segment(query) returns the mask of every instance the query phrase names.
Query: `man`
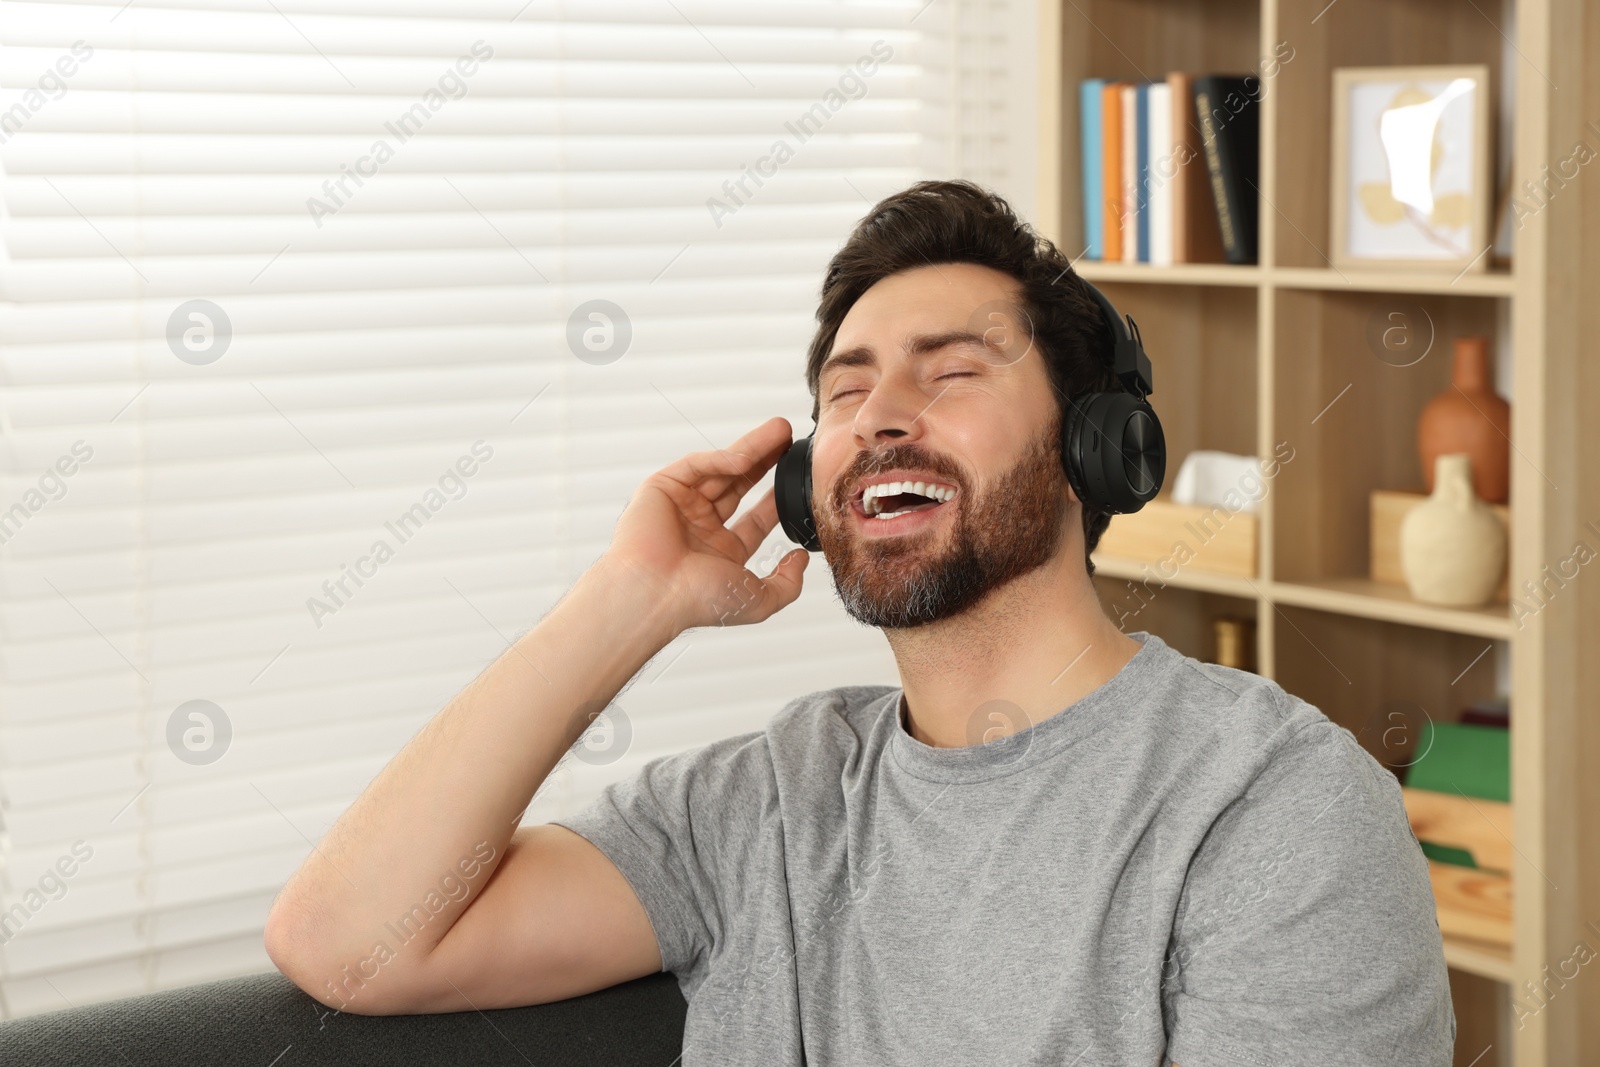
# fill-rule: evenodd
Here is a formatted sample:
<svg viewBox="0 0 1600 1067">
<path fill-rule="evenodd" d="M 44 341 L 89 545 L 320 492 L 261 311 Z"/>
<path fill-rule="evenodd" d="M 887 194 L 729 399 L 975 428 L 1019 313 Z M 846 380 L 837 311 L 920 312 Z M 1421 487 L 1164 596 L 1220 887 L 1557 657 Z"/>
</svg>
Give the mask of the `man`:
<svg viewBox="0 0 1600 1067">
<path fill-rule="evenodd" d="M 1110 330 L 1062 254 L 1017 220 L 1005 202 L 965 182 L 922 183 L 875 206 L 828 268 L 807 371 L 816 422 L 812 467 L 818 535 L 844 607 L 888 638 L 903 684 L 829 689 L 794 699 L 763 729 L 651 762 L 572 817 L 511 831 L 536 789 L 600 709 L 670 640 L 692 626 L 760 623 L 797 597 L 808 557 L 797 549 L 761 578 L 743 566 L 778 521 L 771 491 L 735 520 L 740 499 L 791 444 L 789 424 L 772 418 L 726 449 L 690 454 L 650 477 L 631 498 L 607 551 L 554 608 L 413 739 L 336 824 L 275 903 L 265 937 L 273 960 L 305 990 L 332 1007 L 363 1013 L 438 1012 L 548 1002 L 671 969 L 689 1001 L 683 1064 L 1154 1065 L 1448 1064 L 1456 1027 L 1425 861 L 1406 821 L 1397 782 L 1341 728 L 1267 679 L 1186 658 L 1151 632 L 1121 633 L 1097 602 L 1089 556 L 1110 516 L 1082 505 L 1062 471 L 1061 414 L 1081 394 L 1118 388 L 1109 367 Z"/>
</svg>

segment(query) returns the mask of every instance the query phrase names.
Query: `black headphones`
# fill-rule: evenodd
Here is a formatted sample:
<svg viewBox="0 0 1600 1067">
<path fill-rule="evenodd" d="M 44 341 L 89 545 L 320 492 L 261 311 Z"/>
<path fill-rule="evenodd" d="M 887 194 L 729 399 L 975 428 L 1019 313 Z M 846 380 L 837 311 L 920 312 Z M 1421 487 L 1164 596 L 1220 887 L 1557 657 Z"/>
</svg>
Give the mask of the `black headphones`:
<svg viewBox="0 0 1600 1067">
<path fill-rule="evenodd" d="M 1118 514 L 1135 512 L 1157 495 L 1163 483 L 1166 461 L 1165 437 L 1158 416 L 1145 398 L 1153 392 L 1151 366 L 1134 319 L 1120 315 L 1107 297 L 1089 282 L 1079 279 L 1101 309 L 1114 338 L 1110 364 L 1125 391 L 1096 393 L 1069 400 L 1062 427 L 1061 455 L 1069 483 L 1081 502 Z M 779 460 L 775 471 L 775 500 L 782 529 L 790 539 L 810 551 L 822 550 L 813 519 L 811 465 L 814 431 L 809 436 L 795 441 Z"/>
</svg>

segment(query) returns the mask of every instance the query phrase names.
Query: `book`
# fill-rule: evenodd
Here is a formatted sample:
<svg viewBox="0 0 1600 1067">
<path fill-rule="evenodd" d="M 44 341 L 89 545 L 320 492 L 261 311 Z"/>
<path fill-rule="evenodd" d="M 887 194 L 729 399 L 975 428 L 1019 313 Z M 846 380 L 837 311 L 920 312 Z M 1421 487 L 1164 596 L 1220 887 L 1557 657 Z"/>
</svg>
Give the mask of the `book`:
<svg viewBox="0 0 1600 1067">
<path fill-rule="evenodd" d="M 1150 263 L 1150 168 L 1151 164 L 1149 106 L 1149 83 L 1141 83 L 1135 86 L 1136 178 L 1135 199 L 1137 212 L 1135 222 L 1136 244 L 1136 258 L 1138 262 Z"/>
<path fill-rule="evenodd" d="M 1122 128 L 1121 93 L 1122 83 L 1108 82 L 1102 88 L 1102 151 L 1103 169 L 1101 187 L 1103 241 L 1106 261 L 1120 261 L 1122 257 L 1122 231 L 1121 227 L 1122 207 Z"/>
<path fill-rule="evenodd" d="M 1510 716 L 1509 699 L 1503 695 L 1474 702 L 1462 711 L 1459 721 L 1465 725 L 1480 725 L 1505 729 L 1510 727 Z"/>
<path fill-rule="evenodd" d="M 1164 266 L 1172 264 L 1172 204 L 1174 159 L 1171 120 L 1170 87 L 1164 82 L 1148 86 L 1148 127 L 1147 150 L 1150 162 L 1146 206 L 1149 219 L 1149 263 Z"/>
<path fill-rule="evenodd" d="M 1510 803 L 1509 731 L 1504 727 L 1425 722 L 1418 744 L 1420 755 L 1409 768 L 1405 781 L 1407 787 Z"/>
<path fill-rule="evenodd" d="M 1082 80 L 1079 90 L 1084 255 L 1094 260 L 1169 265 L 1175 263 L 1256 262 L 1259 194 L 1255 190 L 1259 150 L 1259 101 L 1245 89 L 1251 83 L 1240 77 L 1170 72 L 1164 81 L 1140 84 L 1096 78 Z M 1198 104 L 1202 97 L 1207 105 L 1202 114 Z"/>
<path fill-rule="evenodd" d="M 1137 195 L 1138 130 L 1137 125 L 1137 90 L 1134 84 L 1123 82 L 1120 86 L 1122 127 L 1121 138 L 1121 183 L 1122 203 L 1119 222 L 1122 233 L 1122 262 L 1138 262 L 1137 233 L 1138 210 Z"/>
<path fill-rule="evenodd" d="M 1225 259 L 1214 205 L 1211 196 L 1209 180 L 1193 97 L 1192 74 L 1174 71 L 1168 75 L 1167 84 L 1170 91 L 1173 171 L 1171 197 L 1172 261 L 1176 263 L 1221 263 Z"/>
<path fill-rule="evenodd" d="M 1246 78 L 1206 74 L 1193 79 L 1194 99 L 1211 190 L 1227 263 L 1247 264 L 1256 262 L 1257 191 L 1259 143 L 1259 100 L 1247 90 Z"/>
<path fill-rule="evenodd" d="M 1084 223 L 1085 255 L 1092 260 L 1105 259 L 1103 195 L 1101 185 L 1104 167 L 1102 156 L 1103 144 L 1102 124 L 1104 79 L 1086 79 L 1080 86 L 1081 169 Z"/>
</svg>

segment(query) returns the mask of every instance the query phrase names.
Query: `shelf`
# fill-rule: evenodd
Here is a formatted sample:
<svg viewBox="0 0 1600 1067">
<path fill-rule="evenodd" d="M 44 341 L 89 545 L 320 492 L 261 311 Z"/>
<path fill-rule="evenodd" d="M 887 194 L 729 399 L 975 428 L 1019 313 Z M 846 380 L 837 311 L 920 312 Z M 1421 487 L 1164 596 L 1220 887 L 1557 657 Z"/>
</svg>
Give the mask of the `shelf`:
<svg viewBox="0 0 1600 1067">
<path fill-rule="evenodd" d="M 1339 291 L 1463 295 L 1511 296 L 1514 290 L 1514 276 L 1506 271 L 1469 272 L 1457 275 L 1447 272 L 1342 269 L 1276 267 L 1266 272 L 1267 281 L 1282 288 Z"/>
<path fill-rule="evenodd" d="M 1079 259 L 1074 268 L 1083 277 L 1093 282 L 1249 287 L 1265 284 L 1287 289 L 1323 291 L 1395 293 L 1511 297 L 1515 284 L 1514 275 L 1504 270 L 1464 273 L 1345 268 L 1235 266 L 1224 264 L 1181 264 L 1170 266 Z"/>
<path fill-rule="evenodd" d="M 1180 569 L 1170 578 L 1162 578 L 1151 561 L 1112 556 L 1097 552 L 1092 555 L 1097 576 L 1225 595 L 1252 600 L 1265 594 L 1280 603 L 1333 613 L 1498 640 L 1509 640 L 1513 629 L 1506 604 L 1482 608 L 1452 608 L 1420 603 L 1411 598 L 1405 587 L 1356 578 L 1264 583 L 1240 576 L 1213 572 L 1192 565 Z"/>
<path fill-rule="evenodd" d="M 1500 640 L 1510 640 L 1512 627 L 1508 607 L 1504 604 L 1483 608 L 1449 608 L 1415 602 L 1404 587 L 1358 578 L 1341 578 L 1310 581 L 1272 582 L 1271 592 L 1275 601 L 1329 612 Z"/>
<path fill-rule="evenodd" d="M 1448 966 L 1457 970 L 1509 984 L 1513 981 L 1514 972 L 1511 952 L 1505 946 L 1487 942 L 1482 942 L 1456 936 L 1445 936 L 1443 940 L 1444 954 Z"/>
<path fill-rule="evenodd" d="M 1204 286 L 1257 286 L 1264 276 L 1259 267 L 1222 264 L 1180 264 L 1169 266 L 1153 266 L 1141 263 L 1110 262 L 1082 259 L 1074 266 L 1078 274 L 1092 282 L 1125 282 Z"/>
<path fill-rule="evenodd" d="M 1153 571 L 1153 564 L 1147 561 L 1102 555 L 1097 552 L 1091 555 L 1096 568 L 1096 575 L 1133 581 L 1149 581 L 1174 587 L 1237 597 L 1243 599 L 1255 599 L 1258 595 L 1258 588 L 1247 578 L 1207 571 L 1193 566 L 1182 568 L 1170 579 L 1164 579 Z"/>
<path fill-rule="evenodd" d="M 1333 613 L 1498 640 L 1509 640 L 1513 629 L 1506 604 L 1482 608 L 1452 608 L 1420 603 L 1412 599 L 1404 587 L 1357 578 L 1266 583 L 1239 576 L 1214 572 L 1193 566 L 1181 568 L 1170 578 L 1162 578 L 1151 561 L 1112 556 L 1097 552 L 1092 555 L 1097 576 L 1252 599 L 1268 594 L 1276 602 Z"/>
</svg>

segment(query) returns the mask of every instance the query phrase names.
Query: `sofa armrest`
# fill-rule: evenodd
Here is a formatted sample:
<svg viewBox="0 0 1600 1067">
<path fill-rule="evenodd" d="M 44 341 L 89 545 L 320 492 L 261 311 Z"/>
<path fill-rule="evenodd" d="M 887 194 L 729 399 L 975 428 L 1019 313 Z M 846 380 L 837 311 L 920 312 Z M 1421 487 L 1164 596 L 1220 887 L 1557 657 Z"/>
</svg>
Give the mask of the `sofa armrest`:
<svg viewBox="0 0 1600 1067">
<path fill-rule="evenodd" d="M 0 1023 L 0 1063 L 48 1067 L 112 1064 L 140 1067 L 209 1067 L 225 1063 L 285 1067 L 326 1064 L 344 1067 L 468 1063 L 484 1067 L 559 1064 L 563 1067 L 661 1067 L 679 1057 L 687 1007 L 672 974 L 660 973 L 580 997 L 531 1007 L 434 1015 L 376 1017 L 334 1013 L 275 972 L 225 980 Z"/>
</svg>

